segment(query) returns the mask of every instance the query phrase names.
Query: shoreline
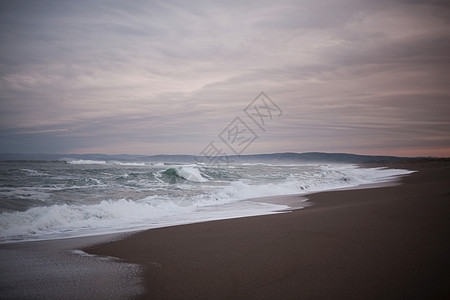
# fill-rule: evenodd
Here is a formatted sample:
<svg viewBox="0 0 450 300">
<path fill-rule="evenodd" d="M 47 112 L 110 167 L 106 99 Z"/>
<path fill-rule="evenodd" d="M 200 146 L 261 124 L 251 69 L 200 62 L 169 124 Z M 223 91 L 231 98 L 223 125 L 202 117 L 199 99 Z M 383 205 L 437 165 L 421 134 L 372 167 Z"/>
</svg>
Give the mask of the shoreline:
<svg viewBox="0 0 450 300">
<path fill-rule="evenodd" d="M 387 177 L 383 181 L 353 185 L 341 187 L 329 187 L 323 190 L 319 189 L 288 194 L 254 197 L 240 200 L 222 203 L 217 206 L 214 205 L 197 208 L 195 211 L 190 213 L 188 218 L 175 219 L 159 223 L 157 222 L 144 225 L 140 224 L 128 225 L 107 228 L 103 227 L 96 228 L 84 231 L 56 231 L 52 233 L 46 233 L 28 237 L 14 236 L 1 236 L 0 245 L 16 243 L 38 242 L 91 237 L 115 234 L 127 234 L 142 231 L 175 226 L 179 226 L 197 223 L 256 216 L 260 216 L 288 212 L 310 206 L 310 204 L 307 200 L 307 195 L 330 191 L 358 189 L 381 187 L 399 184 L 399 178 L 408 174 L 402 175 L 392 175 L 391 180 Z M 368 166 L 361 164 L 342 164 L 345 165 L 352 165 L 361 169 L 368 168 L 380 167 L 380 165 Z M 215 208 L 207 213 L 211 215 L 198 217 L 198 215 L 208 210 L 208 208 Z M 389 168 L 381 166 L 381 170 Z M 248 211 L 249 205 L 254 205 Z M 216 211 L 216 206 L 221 209 Z M 226 208 L 223 214 L 222 208 Z"/>
<path fill-rule="evenodd" d="M 408 204 L 407 198 L 414 198 L 418 193 L 407 192 L 408 188 L 417 184 L 435 186 L 441 191 L 446 191 L 444 198 L 448 200 L 450 193 L 445 183 L 449 182 L 450 163 L 419 163 L 364 164 L 360 167 L 382 167 L 400 168 L 421 171 L 400 178 L 401 185 L 392 184 L 382 187 L 369 187 L 329 191 L 297 196 L 279 196 L 275 198 L 307 198 L 310 205 L 304 208 L 282 213 L 194 223 L 105 236 L 78 237 L 56 240 L 0 244 L 1 257 L 4 263 L 10 254 L 13 258 L 18 249 L 21 253 L 37 252 L 38 259 L 33 261 L 48 278 L 63 270 L 75 276 L 59 282 L 58 288 L 47 285 L 41 286 L 48 291 L 38 291 L 40 280 L 29 278 L 36 286 L 27 293 L 18 296 L 35 295 L 64 295 L 78 284 L 90 284 L 82 295 L 72 291 L 71 295 L 90 297 L 118 295 L 107 293 L 107 289 L 134 297 L 140 294 L 148 298 L 269 299 L 278 297 L 311 299 L 324 298 L 346 298 L 409 297 L 450 295 L 445 283 L 450 284 L 449 263 L 446 253 L 450 248 L 448 240 L 450 224 L 443 216 L 450 211 L 448 202 L 439 200 L 439 208 L 425 209 L 431 215 L 436 214 L 435 218 L 428 217 L 420 221 L 420 207 L 410 208 L 414 220 L 391 220 L 388 216 L 401 213 L 402 207 Z M 418 241 L 427 241 L 434 259 L 430 266 L 439 267 L 442 278 L 427 279 L 426 275 L 434 277 L 430 268 L 416 279 L 403 282 L 397 278 L 408 274 L 406 264 L 412 262 L 418 269 L 420 263 L 414 260 L 425 258 L 417 252 L 427 252 Z M 1 295 L 14 295 L 14 284 L 23 284 L 23 280 L 12 282 L 3 279 L 0 285 Z M 379 209 L 395 230 L 391 235 L 387 228 L 369 213 Z M 86 274 L 94 273 L 103 278 L 98 283 L 81 278 L 72 271 L 81 267 Z M 381 290 L 389 277 L 404 288 L 388 286 L 391 291 L 383 294 Z M 9 274 L 19 277 L 21 268 L 25 270 L 23 258 L 15 257 L 20 268 Z M 86 257 L 67 252 L 76 248 L 99 257 Z M 417 288 L 407 289 L 420 281 L 426 282 L 423 293 L 417 293 Z M 409 251 L 415 251 L 403 265 L 395 262 Z M 415 223 L 430 226 L 431 237 L 424 236 L 423 228 Z M 385 246 L 386 250 L 370 247 L 375 242 Z M 437 194 L 417 187 L 423 195 Z M 119 261 L 104 260 L 100 257 L 117 257 Z M 362 269 L 371 267 L 375 272 L 366 274 Z M 353 286 L 360 278 L 366 278 L 365 282 Z M 391 260 L 386 256 L 389 251 L 395 254 Z M 104 293 L 94 288 L 101 283 Z M 378 264 L 389 269 L 379 271 Z M 56 261 L 50 266 L 46 265 L 50 259 Z M 64 269 L 54 267 L 69 263 Z M 419 237 L 412 237 L 415 230 L 419 233 Z M 353 253 L 354 257 L 348 255 L 345 250 Z M 440 225 L 428 223 L 433 220 Z M 393 249 L 403 249 L 405 253 Z M 365 252 L 372 254 L 366 257 Z"/>
<path fill-rule="evenodd" d="M 429 299 L 450 297 L 450 262 L 448 256 L 450 252 L 450 198 L 450 163 L 426 162 L 419 163 L 390 163 L 382 166 L 420 170 L 401 179 L 401 185 L 376 188 L 330 191 L 307 195 L 313 205 L 290 213 L 232 219 L 176 226 L 139 232 L 120 240 L 85 248 L 86 252 L 98 255 L 110 255 L 144 266 L 143 280 L 146 298 L 189 299 L 273 299 L 277 298 L 290 299 L 363 299 L 388 298 Z"/>
</svg>

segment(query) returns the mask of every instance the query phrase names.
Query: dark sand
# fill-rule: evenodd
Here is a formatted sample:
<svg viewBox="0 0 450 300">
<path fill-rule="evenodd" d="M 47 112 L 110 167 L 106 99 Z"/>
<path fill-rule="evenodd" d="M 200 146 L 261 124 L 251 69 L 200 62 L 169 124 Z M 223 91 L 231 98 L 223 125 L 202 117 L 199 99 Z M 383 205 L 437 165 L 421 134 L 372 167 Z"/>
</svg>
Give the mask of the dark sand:
<svg viewBox="0 0 450 300">
<path fill-rule="evenodd" d="M 314 205 L 291 213 L 202 223 L 144 231 L 120 240 L 86 248 L 89 253 L 112 256 L 142 265 L 144 269 L 143 279 L 146 289 L 145 297 L 151 299 L 450 299 L 450 165 L 448 161 L 391 164 L 392 167 L 411 169 L 419 172 L 403 178 L 402 185 L 369 189 L 326 192 L 308 196 Z"/>
</svg>

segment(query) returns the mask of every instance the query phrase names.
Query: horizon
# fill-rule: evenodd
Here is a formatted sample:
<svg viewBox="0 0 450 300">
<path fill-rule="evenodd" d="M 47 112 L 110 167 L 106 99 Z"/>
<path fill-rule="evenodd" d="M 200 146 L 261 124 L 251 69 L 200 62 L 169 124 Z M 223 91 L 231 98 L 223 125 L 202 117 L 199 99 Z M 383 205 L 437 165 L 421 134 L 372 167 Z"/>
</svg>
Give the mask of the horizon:
<svg viewBox="0 0 450 300">
<path fill-rule="evenodd" d="M 379 155 L 369 154 L 364 154 L 341 152 L 329 152 L 311 151 L 306 152 L 282 152 L 260 153 L 255 153 L 235 154 L 227 155 L 231 157 L 235 156 L 239 157 L 244 156 L 274 155 L 281 154 L 281 155 L 292 154 L 296 154 L 300 155 L 307 154 L 314 154 L 337 155 L 343 155 L 364 156 L 383 157 L 406 158 L 416 159 L 419 158 L 441 159 L 441 158 L 445 159 L 450 157 L 438 156 L 401 156 L 378 154 Z M 184 156 L 209 157 L 204 155 L 188 154 L 136 154 L 118 153 L 114 154 L 96 153 L 10 153 L 4 152 L 0 154 L 0 160 L 2 155 L 21 155 L 28 156 L 39 155 L 45 155 L 52 156 L 50 155 L 60 156 L 64 155 L 87 156 L 96 156 L 94 155 L 110 157 L 119 156 L 140 156 L 144 157 L 161 156 Z"/>
<path fill-rule="evenodd" d="M 244 155 L 317 152 L 380 156 L 415 157 L 450 157 L 450 88 L 448 84 L 450 64 L 450 4 L 445 1 L 425 1 L 315 0 L 219 2 L 211 1 L 143 1 L 123 2 L 119 0 L 62 2 L 7 0 L 0 4 L 0 153 L 57 154 L 126 153 L 132 155 Z"/>
</svg>

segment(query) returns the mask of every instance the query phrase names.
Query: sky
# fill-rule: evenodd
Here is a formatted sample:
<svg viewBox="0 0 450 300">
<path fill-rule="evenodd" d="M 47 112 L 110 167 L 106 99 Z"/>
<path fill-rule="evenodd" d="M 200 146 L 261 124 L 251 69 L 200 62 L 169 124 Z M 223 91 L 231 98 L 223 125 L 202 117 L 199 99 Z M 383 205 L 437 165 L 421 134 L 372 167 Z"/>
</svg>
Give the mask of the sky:
<svg viewBox="0 0 450 300">
<path fill-rule="evenodd" d="M 448 1 L 394 0 L 200 1 L 100 1 L 2 0 L 0 4 L 0 152 L 34 153 L 177 154 L 247 154 L 285 152 L 339 152 L 374 155 L 417 156 L 450 156 L 450 5 Z"/>
</svg>

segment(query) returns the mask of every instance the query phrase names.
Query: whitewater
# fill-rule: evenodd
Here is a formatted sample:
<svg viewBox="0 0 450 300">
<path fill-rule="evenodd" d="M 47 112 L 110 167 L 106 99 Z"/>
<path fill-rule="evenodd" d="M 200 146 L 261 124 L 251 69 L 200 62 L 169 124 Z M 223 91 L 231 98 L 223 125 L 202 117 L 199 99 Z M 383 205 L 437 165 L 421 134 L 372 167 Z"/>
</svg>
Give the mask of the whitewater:
<svg viewBox="0 0 450 300">
<path fill-rule="evenodd" d="M 40 240 L 139 230 L 214 220 L 286 212 L 306 206 L 305 198 L 299 197 L 297 203 L 270 200 L 266 202 L 264 197 L 286 195 L 304 195 L 309 193 L 335 189 L 356 187 L 361 185 L 394 181 L 399 176 L 412 173 L 413 171 L 382 168 L 363 168 L 349 164 L 296 164 L 243 163 L 221 167 L 209 166 L 201 163 L 189 164 L 184 163 L 105 161 L 67 159 L 63 161 L 0 161 L 0 242 Z"/>
</svg>

